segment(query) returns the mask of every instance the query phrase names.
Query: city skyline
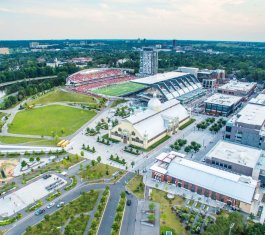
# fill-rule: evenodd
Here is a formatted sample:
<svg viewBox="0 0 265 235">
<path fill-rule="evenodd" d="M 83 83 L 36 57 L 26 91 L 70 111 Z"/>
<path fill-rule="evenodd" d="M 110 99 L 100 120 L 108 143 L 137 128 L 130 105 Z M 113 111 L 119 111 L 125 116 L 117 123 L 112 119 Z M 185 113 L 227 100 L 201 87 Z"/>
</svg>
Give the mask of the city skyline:
<svg viewBox="0 0 265 235">
<path fill-rule="evenodd" d="M 120 38 L 125 39 L 141 38 L 156 39 L 203 40 L 248 41 L 264 41 L 265 35 L 265 18 L 263 12 L 265 8 L 265 3 L 260 0 L 221 0 L 217 1 L 203 0 L 190 0 L 185 2 L 177 0 L 154 0 L 146 5 L 146 1 L 140 0 L 112 0 L 88 1 L 80 0 L 76 1 L 70 0 L 63 1 L 63 4 L 49 0 L 44 3 L 40 1 L 26 0 L 19 1 L 15 0 L 6 1 L 0 0 L 0 24 L 1 36 L 0 40 L 37 39 L 75 39 L 79 38 L 90 39 L 116 39 Z"/>
</svg>

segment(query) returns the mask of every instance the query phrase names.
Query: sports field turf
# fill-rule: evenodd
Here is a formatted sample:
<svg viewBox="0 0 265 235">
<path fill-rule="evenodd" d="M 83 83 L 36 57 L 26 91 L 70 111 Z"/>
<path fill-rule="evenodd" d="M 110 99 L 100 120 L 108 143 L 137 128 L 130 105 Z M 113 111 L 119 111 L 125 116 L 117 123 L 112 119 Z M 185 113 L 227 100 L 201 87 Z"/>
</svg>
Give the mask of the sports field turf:
<svg viewBox="0 0 265 235">
<path fill-rule="evenodd" d="M 79 109 L 65 106 L 56 105 L 48 106 L 29 110 L 25 110 L 17 113 L 13 121 L 9 127 L 9 133 L 25 134 L 51 136 L 65 136 L 69 135 L 73 133 L 88 121 L 93 118 L 97 113 L 93 111 L 83 110 Z"/>
<path fill-rule="evenodd" d="M 29 105 L 34 104 L 45 104 L 57 102 L 78 102 L 91 103 L 95 103 L 96 101 L 96 99 L 90 96 L 85 95 L 77 93 L 65 91 L 59 89 L 55 89 L 57 90 L 52 91 L 29 102 Z"/>
<path fill-rule="evenodd" d="M 124 95 L 131 92 L 134 92 L 143 88 L 145 88 L 145 86 L 141 84 L 131 83 L 133 82 L 127 82 L 125 83 L 119 84 L 115 84 L 108 86 L 100 88 L 93 90 L 94 93 L 99 94 L 110 96 L 119 96 Z"/>
</svg>

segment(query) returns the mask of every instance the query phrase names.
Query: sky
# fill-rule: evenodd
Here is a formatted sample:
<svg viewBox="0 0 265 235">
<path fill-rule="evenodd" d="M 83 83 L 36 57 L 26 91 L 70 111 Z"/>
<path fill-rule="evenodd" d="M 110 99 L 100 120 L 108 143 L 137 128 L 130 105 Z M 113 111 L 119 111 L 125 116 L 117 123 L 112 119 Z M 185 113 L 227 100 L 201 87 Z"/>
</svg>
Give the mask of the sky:
<svg viewBox="0 0 265 235">
<path fill-rule="evenodd" d="M 49 39 L 133 39 L 137 38 L 158 39 L 199 40 L 218 40 L 241 41 L 265 41 L 265 0 L 0 0 L 0 40 Z"/>
</svg>

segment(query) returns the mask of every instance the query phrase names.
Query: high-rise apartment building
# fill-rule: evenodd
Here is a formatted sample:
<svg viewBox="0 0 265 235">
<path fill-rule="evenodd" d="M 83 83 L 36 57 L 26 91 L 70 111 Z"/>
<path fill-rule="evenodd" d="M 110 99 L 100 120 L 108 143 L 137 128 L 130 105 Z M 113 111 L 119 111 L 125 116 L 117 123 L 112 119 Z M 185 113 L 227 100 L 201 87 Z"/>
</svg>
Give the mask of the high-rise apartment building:
<svg viewBox="0 0 265 235">
<path fill-rule="evenodd" d="M 140 69 L 139 71 L 141 75 L 152 75 L 157 74 L 158 70 L 158 51 L 154 48 L 148 47 L 144 47 L 140 52 Z"/>
</svg>

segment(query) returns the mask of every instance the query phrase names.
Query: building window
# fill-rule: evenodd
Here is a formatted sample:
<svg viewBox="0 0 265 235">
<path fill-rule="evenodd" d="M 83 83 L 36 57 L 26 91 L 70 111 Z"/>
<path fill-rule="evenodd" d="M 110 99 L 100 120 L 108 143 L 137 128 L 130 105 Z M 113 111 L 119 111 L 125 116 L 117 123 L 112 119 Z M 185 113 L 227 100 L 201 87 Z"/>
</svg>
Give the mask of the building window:
<svg viewBox="0 0 265 235">
<path fill-rule="evenodd" d="M 224 164 L 224 168 L 228 168 L 227 164 Z"/>
<path fill-rule="evenodd" d="M 223 163 L 220 163 L 220 167 L 223 167 Z"/>
<path fill-rule="evenodd" d="M 230 165 L 228 165 L 228 169 L 230 169 L 231 171 L 232 167 L 231 165 Z"/>
<path fill-rule="evenodd" d="M 231 132 L 232 128 L 233 127 L 227 126 L 226 127 L 226 132 Z"/>
<path fill-rule="evenodd" d="M 200 187 L 197 188 L 197 193 L 201 195 L 202 193 L 202 188 Z"/>
<path fill-rule="evenodd" d="M 216 200 L 216 193 L 214 192 L 212 192 L 211 197 L 213 200 Z"/>
<path fill-rule="evenodd" d="M 216 164 L 217 163 L 213 160 L 212 159 L 212 164 Z"/>
<path fill-rule="evenodd" d="M 184 188 L 188 189 L 189 184 L 186 182 L 184 184 Z"/>
<path fill-rule="evenodd" d="M 134 137 L 135 135 L 135 133 L 134 131 L 131 133 Z M 137 136 L 137 138 L 138 138 L 138 137 Z"/>
</svg>

